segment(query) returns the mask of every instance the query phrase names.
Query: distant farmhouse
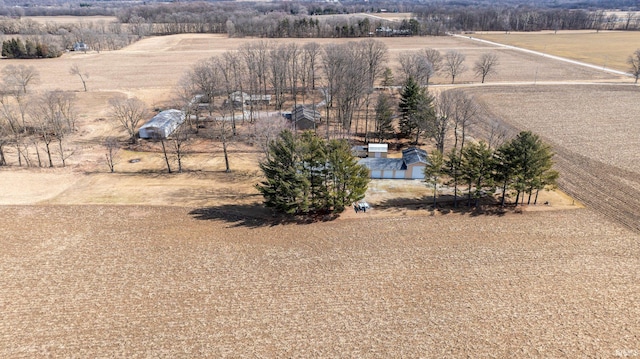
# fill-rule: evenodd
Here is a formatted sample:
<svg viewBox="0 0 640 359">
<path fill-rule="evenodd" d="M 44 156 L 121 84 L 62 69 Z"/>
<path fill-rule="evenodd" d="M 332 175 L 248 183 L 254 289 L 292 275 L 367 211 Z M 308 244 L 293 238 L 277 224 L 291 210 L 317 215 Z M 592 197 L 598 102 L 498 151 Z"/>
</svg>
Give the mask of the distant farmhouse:
<svg viewBox="0 0 640 359">
<path fill-rule="evenodd" d="M 182 111 L 174 109 L 170 109 L 161 112 L 156 115 L 146 123 L 139 128 L 139 137 L 145 139 L 163 139 L 169 137 L 185 119 L 185 113 Z"/>
<path fill-rule="evenodd" d="M 271 101 L 271 95 L 250 95 L 244 92 L 239 91 L 235 91 L 229 95 L 229 99 L 227 101 L 231 102 L 235 108 L 243 108 L 246 106 L 269 105 Z"/>
<path fill-rule="evenodd" d="M 73 51 L 83 51 L 85 52 L 89 50 L 89 46 L 86 43 L 82 42 L 76 42 L 73 46 Z"/>
<path fill-rule="evenodd" d="M 424 169 L 428 161 L 427 152 L 421 149 L 415 147 L 411 147 L 402 151 L 402 158 L 369 157 L 361 159 L 358 163 L 365 166 L 369 169 L 370 177 L 374 179 L 424 179 Z"/>
</svg>

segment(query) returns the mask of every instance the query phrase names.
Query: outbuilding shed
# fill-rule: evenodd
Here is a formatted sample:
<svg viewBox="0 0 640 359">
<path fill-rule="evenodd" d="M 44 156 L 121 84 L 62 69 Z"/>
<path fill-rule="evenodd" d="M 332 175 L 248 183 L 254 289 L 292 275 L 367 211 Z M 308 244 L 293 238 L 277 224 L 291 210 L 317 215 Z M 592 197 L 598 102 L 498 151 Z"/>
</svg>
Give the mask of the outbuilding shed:
<svg viewBox="0 0 640 359">
<path fill-rule="evenodd" d="M 171 109 L 160 112 L 156 115 L 141 127 L 140 126 L 139 133 L 140 138 L 148 139 L 153 138 L 166 138 L 170 136 L 185 119 L 185 112 L 175 109 Z"/>
<path fill-rule="evenodd" d="M 367 149 L 367 153 L 368 157 L 382 158 L 386 158 L 387 157 L 388 149 L 388 144 L 384 143 L 385 144 L 375 144 L 369 143 Z"/>
<path fill-rule="evenodd" d="M 319 112 L 312 108 L 302 105 L 298 105 L 293 108 L 291 115 L 291 121 L 293 122 L 294 128 L 298 130 L 302 130 L 315 129 L 321 118 L 320 112 Z"/>
</svg>

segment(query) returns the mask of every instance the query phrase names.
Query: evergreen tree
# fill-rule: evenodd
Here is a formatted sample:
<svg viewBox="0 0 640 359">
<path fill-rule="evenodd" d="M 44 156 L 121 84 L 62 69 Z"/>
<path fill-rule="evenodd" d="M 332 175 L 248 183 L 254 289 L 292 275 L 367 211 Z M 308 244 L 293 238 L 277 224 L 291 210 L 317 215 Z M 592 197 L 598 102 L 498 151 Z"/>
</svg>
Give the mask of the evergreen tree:
<svg viewBox="0 0 640 359">
<path fill-rule="evenodd" d="M 318 137 L 312 132 L 305 132 L 297 140 L 289 130 L 281 132 L 278 138 L 269 144 L 269 156 L 259 165 L 266 179 L 256 186 L 265 199 L 265 205 L 286 214 L 325 213 L 329 212 L 338 213 L 343 211 L 347 205 L 364 197 L 369 179 L 367 169 L 359 165 L 353 156 L 346 141 L 342 140 L 333 140 L 328 142 Z"/>
<path fill-rule="evenodd" d="M 523 131 L 518 134 L 518 136 L 501 147 L 500 155 L 504 157 L 504 166 L 508 166 L 511 168 L 501 168 L 499 172 L 502 180 L 511 183 L 511 188 L 517 192 L 516 199 L 516 205 L 520 202 L 520 198 L 524 203 L 524 194 L 529 193 L 528 203 L 530 203 L 532 193 L 549 186 L 554 186 L 559 174 L 552 169 L 553 163 L 552 158 L 554 154 L 551 150 L 550 146 L 546 144 L 536 135 L 528 131 Z"/>
<path fill-rule="evenodd" d="M 438 150 L 434 150 L 429 157 L 426 165 L 424 170 L 425 180 L 426 184 L 433 184 L 433 207 L 435 210 L 437 203 L 437 195 L 438 183 L 441 177 L 444 173 L 444 166 L 445 166 L 443 154 Z"/>
<path fill-rule="evenodd" d="M 329 185 L 330 201 L 332 205 L 332 209 L 334 213 L 339 213 L 343 211 L 347 205 L 364 198 L 365 193 L 369 182 L 368 171 L 364 166 L 358 165 L 357 161 L 351 153 L 348 143 L 344 140 L 331 140 L 328 144 L 328 160 L 327 164 Z"/>
<path fill-rule="evenodd" d="M 327 149 L 323 140 L 317 137 L 311 130 L 303 133 L 300 139 L 298 148 L 301 155 L 302 174 L 309 180 L 309 191 L 307 195 L 309 199 L 311 211 L 320 211 L 328 207 L 328 191 L 325 184 L 327 180 L 327 171 L 326 167 L 327 159 Z"/>
<path fill-rule="evenodd" d="M 435 112 L 433 106 L 433 98 L 423 89 L 419 85 L 412 77 L 409 77 L 406 82 L 401 92 L 401 97 L 399 107 L 399 111 L 401 116 L 399 125 L 401 134 L 405 137 L 410 137 L 415 136 L 415 143 L 417 144 L 422 133 L 431 129 L 435 118 Z"/>
<path fill-rule="evenodd" d="M 375 131 L 378 142 L 382 142 L 392 136 L 394 132 L 393 122 L 393 116 L 392 101 L 389 95 L 384 94 L 380 94 L 376 105 L 375 112 Z"/>
<path fill-rule="evenodd" d="M 268 159 L 260 164 L 260 167 L 267 179 L 256 186 L 265 199 L 265 205 L 283 213 L 290 214 L 296 214 L 301 212 L 305 212 L 308 208 L 308 204 L 306 195 L 310 185 L 308 180 L 300 170 L 301 159 L 298 154 L 298 149 L 293 134 L 288 130 L 280 133 L 279 137 L 270 144 L 269 149 L 270 155 Z"/>
<path fill-rule="evenodd" d="M 455 148 L 451 148 L 451 149 L 445 161 L 445 171 L 448 176 L 451 180 L 450 184 L 453 184 L 454 194 L 454 207 L 457 208 L 458 204 L 458 187 L 461 174 L 461 158 L 458 152 Z"/>
<path fill-rule="evenodd" d="M 385 87 L 388 87 L 393 86 L 394 79 L 392 70 L 388 67 L 386 67 L 383 73 L 381 85 Z"/>
<path fill-rule="evenodd" d="M 495 151 L 494 156 L 495 169 L 494 176 L 494 181 L 501 185 L 502 192 L 501 199 L 501 206 L 505 206 L 505 198 L 507 190 L 512 184 L 517 171 L 516 164 L 516 155 L 511 142 L 506 142 Z"/>
<path fill-rule="evenodd" d="M 493 172 L 494 164 L 492 151 L 485 142 L 482 141 L 477 144 L 473 143 L 467 146 L 463 149 L 463 153 L 461 161 L 461 170 L 463 179 L 467 181 L 468 189 L 468 206 L 471 207 L 471 202 L 472 196 L 475 200 L 476 208 L 484 190 L 493 187 Z M 472 186 L 474 190 L 472 191 Z"/>
<path fill-rule="evenodd" d="M 37 58 L 37 50 L 36 43 L 35 43 L 31 40 L 27 39 L 25 42 L 25 53 L 24 57 L 27 58 Z"/>
</svg>

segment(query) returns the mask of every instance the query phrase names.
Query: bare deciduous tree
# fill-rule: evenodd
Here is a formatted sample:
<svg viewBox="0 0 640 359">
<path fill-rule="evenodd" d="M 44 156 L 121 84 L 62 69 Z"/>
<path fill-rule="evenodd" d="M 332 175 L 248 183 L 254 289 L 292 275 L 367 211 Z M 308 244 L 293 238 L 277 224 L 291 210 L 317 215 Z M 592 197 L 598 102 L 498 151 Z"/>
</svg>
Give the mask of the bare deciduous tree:
<svg viewBox="0 0 640 359">
<path fill-rule="evenodd" d="M 54 140 L 58 142 L 58 146 L 57 150 L 61 160 L 62 166 L 66 166 L 66 161 L 73 153 L 64 148 L 64 142 L 66 135 L 74 129 L 75 119 L 75 112 L 74 110 L 75 98 L 72 94 L 57 90 L 45 93 L 35 101 L 35 103 L 31 109 L 31 117 L 34 121 L 35 125 L 44 144 L 48 158 L 49 167 L 53 167 L 51 144 Z"/>
<path fill-rule="evenodd" d="M 637 83 L 639 78 L 640 78 L 640 49 L 637 49 L 633 54 L 629 56 L 627 60 L 627 64 L 629 65 L 629 70 L 631 74 L 634 78 L 635 79 L 635 83 Z"/>
<path fill-rule="evenodd" d="M 430 48 L 427 48 L 423 50 L 424 55 L 431 65 L 432 69 L 435 75 L 436 74 L 438 73 L 442 70 L 443 60 L 441 53 L 438 50 Z"/>
<path fill-rule="evenodd" d="M 27 87 L 31 84 L 37 83 L 39 80 L 39 73 L 34 66 L 17 65 L 7 65 L 2 71 L 5 86 L 11 89 L 14 89 L 23 93 L 27 94 Z"/>
<path fill-rule="evenodd" d="M 375 81 L 382 76 L 385 69 L 384 65 L 386 64 L 388 50 L 385 44 L 376 40 L 365 40 L 359 43 L 360 50 L 363 54 L 363 59 L 366 65 L 367 75 L 365 106 L 365 143 L 368 143 L 369 112 L 370 96 L 374 89 Z"/>
<path fill-rule="evenodd" d="M 398 61 L 400 64 L 400 71 L 404 77 L 402 79 L 405 83 L 410 76 L 417 83 L 421 86 L 428 86 L 429 81 L 435 72 L 432 65 L 422 51 L 414 51 L 412 52 L 407 52 L 403 53 L 398 56 Z"/>
<path fill-rule="evenodd" d="M 275 106 L 276 110 L 281 110 L 284 103 L 284 94 L 286 87 L 289 67 L 288 66 L 290 61 L 291 55 L 287 45 L 283 44 L 278 46 L 272 47 L 269 52 L 269 81 L 274 94 Z"/>
<path fill-rule="evenodd" d="M 118 96 L 110 99 L 109 102 L 111 109 L 113 119 L 124 129 L 125 129 L 129 136 L 130 143 L 136 143 L 136 131 L 139 124 L 142 120 L 148 117 L 148 112 L 146 104 L 137 98 L 127 98 L 123 96 Z"/>
<path fill-rule="evenodd" d="M 481 77 L 481 83 L 484 83 L 486 77 L 496 73 L 496 68 L 498 65 L 498 56 L 494 53 L 484 53 L 474 64 L 474 70 L 476 75 Z"/>
<path fill-rule="evenodd" d="M 87 92 L 87 88 L 86 81 L 89 77 L 89 74 L 85 72 L 83 73 L 78 64 L 73 64 L 69 71 L 70 74 L 73 75 L 79 76 L 80 79 L 83 85 L 84 91 Z"/>
<path fill-rule="evenodd" d="M 224 158 L 225 162 L 225 172 L 227 173 L 231 172 L 229 158 L 228 148 L 230 135 L 231 135 L 230 128 L 230 121 L 227 119 L 232 112 L 229 105 L 224 105 L 224 104 L 218 108 L 218 110 L 220 117 L 214 119 L 213 124 L 214 131 L 213 136 L 218 137 L 222 144 Z"/>
<path fill-rule="evenodd" d="M 106 163 L 109 168 L 111 173 L 115 172 L 116 157 L 118 152 L 119 152 L 120 146 L 119 142 L 118 142 L 117 138 L 113 137 L 107 137 L 104 142 L 103 145 L 105 149 L 105 157 Z"/>
<path fill-rule="evenodd" d="M 461 53 L 455 50 L 451 50 L 446 53 L 444 63 L 444 69 L 451 78 L 452 79 L 451 83 L 453 84 L 455 81 L 456 76 L 457 76 L 466 70 L 466 66 L 464 64 L 466 57 Z"/>
<path fill-rule="evenodd" d="M 6 141 L 5 144 L 12 144 L 16 151 L 19 166 L 22 166 L 22 160 L 25 155 L 23 152 L 23 140 L 25 136 L 24 118 L 22 122 L 16 108 L 16 102 L 14 98 L 7 93 L 0 94 L 0 123 L 3 127 L 3 137 Z M 24 160 L 28 162 L 28 157 Z"/>
<path fill-rule="evenodd" d="M 321 48 L 319 44 L 315 42 L 311 42 L 303 45 L 303 50 L 306 55 L 304 63 L 308 65 L 307 70 L 305 73 L 306 82 L 311 90 L 315 90 L 316 86 L 315 82 L 317 77 L 317 66 L 318 58 L 321 53 Z"/>
<path fill-rule="evenodd" d="M 183 161 L 186 151 L 189 139 L 189 129 L 187 125 L 182 124 L 172 133 L 169 140 L 174 154 L 176 159 L 177 167 L 177 171 L 182 174 L 183 168 Z"/>
<path fill-rule="evenodd" d="M 342 130 L 348 133 L 351 129 L 353 117 L 366 93 L 367 85 L 367 65 L 363 57 L 363 53 L 354 44 L 331 44 L 324 47 L 323 60 L 326 80 L 328 86 L 329 106 L 335 109 L 337 122 L 341 125 Z M 327 127 L 329 120 L 327 117 Z"/>
<path fill-rule="evenodd" d="M 437 149 L 440 153 L 444 153 L 445 149 L 445 143 L 446 139 L 449 134 L 449 130 L 453 119 L 454 99 L 455 97 L 452 91 L 443 91 L 435 99 L 435 117 L 434 130 L 432 134 Z"/>
<path fill-rule="evenodd" d="M 268 117 L 262 117 L 256 120 L 254 124 L 254 135 L 264 155 L 268 158 L 269 154 L 269 145 L 281 132 L 289 127 L 287 120 L 282 116 L 278 114 L 274 114 Z"/>
</svg>

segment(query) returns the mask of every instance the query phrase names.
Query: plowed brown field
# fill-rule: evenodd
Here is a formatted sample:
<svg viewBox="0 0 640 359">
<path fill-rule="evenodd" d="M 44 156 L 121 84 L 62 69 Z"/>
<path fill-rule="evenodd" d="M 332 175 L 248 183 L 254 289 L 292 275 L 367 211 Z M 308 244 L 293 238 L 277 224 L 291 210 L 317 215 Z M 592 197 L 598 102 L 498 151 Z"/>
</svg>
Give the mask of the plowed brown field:
<svg viewBox="0 0 640 359">
<path fill-rule="evenodd" d="M 496 87 L 470 90 L 476 98 L 484 102 L 496 118 L 505 120 L 509 125 L 522 130 L 530 130 L 541 135 L 554 148 L 557 169 L 561 172 L 560 185 L 562 189 L 591 207 L 640 233 L 640 164 L 637 157 L 640 152 L 640 125 L 637 120 L 640 104 L 637 100 L 640 90 L 635 86 L 607 85 L 584 85 L 580 86 L 528 86 Z"/>
<path fill-rule="evenodd" d="M 357 219 L 302 225 L 270 225 L 257 217 L 252 222 L 235 218 L 226 211 L 187 211 L 182 208 L 135 206 L 6 206 L 1 208 L 0 275 L 0 356 L 5 358 L 30 357 L 381 357 L 615 357 L 622 353 L 638 353 L 640 328 L 639 237 L 587 210 L 532 213 L 502 217 L 445 216 L 400 218 L 370 218 L 365 214 Z"/>
</svg>

